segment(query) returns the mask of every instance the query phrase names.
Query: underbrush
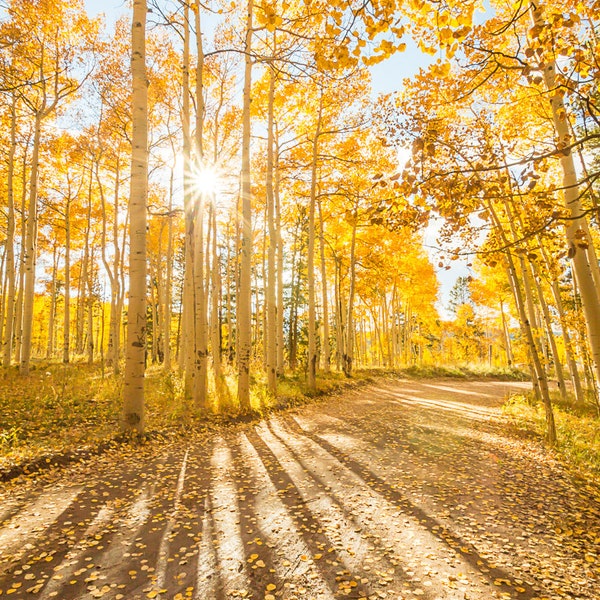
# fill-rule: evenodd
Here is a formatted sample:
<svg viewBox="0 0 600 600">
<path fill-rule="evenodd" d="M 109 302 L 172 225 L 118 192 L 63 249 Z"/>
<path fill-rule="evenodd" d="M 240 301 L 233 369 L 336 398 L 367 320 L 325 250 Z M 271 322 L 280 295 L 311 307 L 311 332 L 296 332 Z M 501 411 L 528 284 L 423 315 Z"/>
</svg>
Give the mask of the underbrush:
<svg viewBox="0 0 600 600">
<path fill-rule="evenodd" d="M 44 363 L 40 362 L 27 377 L 20 376 L 15 368 L 0 373 L 0 473 L 16 465 L 76 449 L 97 447 L 103 442 L 119 437 L 121 429 L 122 376 L 103 371 L 99 365 Z M 186 400 L 183 382 L 175 372 L 166 373 L 159 367 L 150 366 L 146 373 L 146 422 L 149 435 L 175 435 L 204 429 L 235 420 L 260 417 L 276 409 L 301 405 L 323 396 L 371 382 L 380 377 L 430 378 L 435 377 L 478 378 L 517 378 L 517 374 L 487 369 L 439 367 L 413 367 L 395 370 L 379 368 L 355 369 L 350 379 L 340 372 L 318 373 L 316 392 L 308 389 L 305 372 L 279 377 L 277 399 L 269 392 L 265 376 L 257 366 L 251 388 L 251 414 L 241 416 L 237 399 L 236 374 L 226 368 L 218 384 L 209 376 L 209 407 L 200 411 Z"/>
<path fill-rule="evenodd" d="M 122 376 L 104 372 L 98 365 L 38 363 L 28 376 L 20 376 L 15 368 L 0 373 L 0 473 L 16 465 L 31 463 L 43 457 L 51 456 L 82 448 L 93 448 L 108 440 L 118 438 L 121 430 Z M 205 429 L 240 418 L 235 373 L 225 370 L 218 385 L 209 377 L 209 407 L 200 411 L 186 400 L 183 380 L 174 372 L 166 373 L 159 367 L 149 367 L 146 373 L 145 396 L 146 423 L 149 435 L 174 435 Z M 309 394 L 303 374 L 283 377 L 279 380 L 277 400 L 268 390 L 264 375 L 253 377 L 251 391 L 251 413 L 243 418 L 259 417 L 277 408 L 299 405 L 310 401 L 311 397 L 328 394 L 349 384 L 367 380 L 359 373 L 349 381 L 340 372 L 319 376 L 316 394 Z"/>
<path fill-rule="evenodd" d="M 600 420 L 598 416 L 597 407 L 590 402 L 579 406 L 573 402 L 565 402 L 553 393 L 553 408 L 558 440 L 556 452 L 565 459 L 567 463 L 578 469 L 598 477 L 600 476 Z M 535 398 L 535 394 L 531 392 L 526 394 L 513 394 L 503 406 L 503 413 L 521 430 L 533 431 L 540 436 L 544 436 L 546 427 L 544 408 Z"/>
<path fill-rule="evenodd" d="M 529 375 L 520 370 L 509 367 L 493 367 L 483 364 L 474 363 L 466 365 L 454 366 L 435 365 L 413 366 L 402 369 L 397 373 L 416 378 L 425 378 L 444 377 L 462 379 L 476 379 L 487 378 L 495 380 L 518 381 L 524 381 L 529 379 Z"/>
</svg>

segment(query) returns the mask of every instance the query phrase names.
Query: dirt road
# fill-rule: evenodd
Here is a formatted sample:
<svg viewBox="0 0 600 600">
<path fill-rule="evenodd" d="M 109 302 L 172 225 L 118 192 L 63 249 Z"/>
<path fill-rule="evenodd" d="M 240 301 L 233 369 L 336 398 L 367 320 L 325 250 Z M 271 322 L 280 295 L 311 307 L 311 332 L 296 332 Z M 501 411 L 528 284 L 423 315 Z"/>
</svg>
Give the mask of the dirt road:
<svg viewBox="0 0 600 600">
<path fill-rule="evenodd" d="M 323 600 L 336 598 L 489 600 L 497 598 L 600 599 L 600 489 L 571 477 L 539 443 L 509 432 L 498 408 L 509 390 L 524 384 L 431 380 L 387 382 L 350 392 L 295 411 L 278 414 L 258 424 L 234 426 L 214 435 L 147 447 L 137 453 L 115 450 L 77 466 L 5 486 L 0 499 L 0 598 L 117 599 L 313 598 Z"/>
</svg>

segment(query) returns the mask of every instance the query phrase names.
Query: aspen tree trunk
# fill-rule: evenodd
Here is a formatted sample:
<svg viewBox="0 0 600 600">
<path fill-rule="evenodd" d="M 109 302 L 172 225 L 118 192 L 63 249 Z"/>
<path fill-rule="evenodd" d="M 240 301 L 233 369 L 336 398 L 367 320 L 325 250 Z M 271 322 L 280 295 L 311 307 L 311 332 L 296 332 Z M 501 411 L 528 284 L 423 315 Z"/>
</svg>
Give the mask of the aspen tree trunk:
<svg viewBox="0 0 600 600">
<path fill-rule="evenodd" d="M 15 294 L 16 290 L 15 279 L 15 216 L 14 189 L 14 163 L 16 151 L 16 100 L 14 96 L 11 105 L 10 138 L 7 165 L 7 227 L 6 250 L 6 278 L 7 298 L 6 321 L 3 340 L 3 364 L 4 368 L 10 367 L 13 346 L 15 313 Z"/>
<path fill-rule="evenodd" d="M 205 281 L 205 250 L 204 229 L 205 193 L 201 192 L 198 197 L 193 200 L 198 202 L 196 209 L 196 221 L 194 225 L 193 255 L 194 273 L 194 285 L 195 303 L 194 307 L 196 336 L 195 341 L 195 362 L 194 366 L 196 373 L 194 391 L 194 403 L 197 408 L 206 409 L 207 403 L 208 336 L 207 307 Z M 197 63 L 196 68 L 196 117 L 195 140 L 196 166 L 201 170 L 204 165 L 204 142 L 203 137 L 205 108 L 204 103 L 203 85 L 204 69 L 204 57 L 200 16 L 200 2 L 196 1 L 194 8 L 196 35 Z"/>
<path fill-rule="evenodd" d="M 119 343 L 115 339 L 118 334 L 117 318 L 116 311 L 116 289 L 118 280 L 116 266 L 114 273 L 109 262 L 106 254 L 107 232 L 107 223 L 106 200 L 104 192 L 104 188 L 100 180 L 99 169 L 99 162 L 97 161 L 95 166 L 96 178 L 100 195 L 102 220 L 101 243 L 101 258 L 104 268 L 109 280 L 111 298 L 110 303 L 109 334 L 107 364 L 116 370 L 116 363 L 118 359 L 115 350 Z M 118 241 L 116 235 L 114 241 L 115 249 L 115 253 L 118 253 Z M 118 221 L 118 212 L 116 206 L 113 220 Z M 118 174 L 116 186 L 118 189 Z"/>
<path fill-rule="evenodd" d="M 118 267 L 118 271 L 120 283 L 119 286 L 120 292 L 118 298 L 117 310 L 119 334 L 118 337 L 119 342 L 122 340 L 125 344 L 126 336 L 126 323 L 123 317 L 124 313 L 125 293 L 126 288 L 125 263 L 126 254 L 125 249 L 127 245 L 127 239 L 129 231 L 130 213 L 129 204 L 127 204 L 127 208 L 125 214 L 125 219 L 122 230 L 120 260 Z"/>
<path fill-rule="evenodd" d="M 327 275 L 325 253 L 324 223 L 322 211 L 322 204 L 320 195 L 317 200 L 317 205 L 319 217 L 320 264 L 321 268 L 321 284 L 322 294 L 323 316 L 323 369 L 325 373 L 329 373 L 331 369 L 331 357 L 330 334 L 329 314 L 328 293 Z"/>
<path fill-rule="evenodd" d="M 407 301 L 404 308 L 404 329 L 403 333 L 404 361 L 406 365 L 413 364 L 412 339 L 412 330 L 411 326 L 412 318 L 411 306 L 409 301 Z"/>
<path fill-rule="evenodd" d="M 221 362 L 222 358 L 221 345 L 221 318 L 219 308 L 221 304 L 221 286 L 222 288 L 220 259 L 218 251 L 216 206 L 213 202 L 212 215 L 212 227 L 213 231 L 212 240 L 212 275 L 211 282 L 212 286 L 211 305 L 211 343 L 213 370 L 218 400 L 222 397 L 225 388 L 223 380 L 222 366 Z"/>
<path fill-rule="evenodd" d="M 93 250 L 90 245 L 92 196 L 93 174 L 93 164 L 90 164 L 90 175 L 88 193 L 88 203 L 86 219 L 85 242 L 85 250 L 84 267 L 80 282 L 81 298 L 80 302 L 81 310 L 81 319 L 79 325 L 82 333 L 81 340 L 81 353 L 83 353 L 84 347 L 84 338 L 83 334 L 84 326 L 84 317 L 86 326 L 85 341 L 85 349 L 89 365 L 93 363 L 93 331 L 92 312 L 89 305 L 92 301 L 92 287 L 91 279 L 93 276 Z"/>
<path fill-rule="evenodd" d="M 590 231 L 587 219 L 583 219 L 582 228 L 585 234 L 585 238 L 589 243 L 587 250 L 591 271 L 597 290 L 600 290 L 600 264 L 593 238 Z M 585 179 L 591 180 L 581 145 L 578 150 L 578 155 Z M 597 194 L 591 185 L 586 191 L 587 191 L 592 201 L 592 205 L 597 211 L 599 207 Z M 569 119 L 569 129 L 574 137 L 575 132 L 571 121 Z"/>
<path fill-rule="evenodd" d="M 548 443 L 552 446 L 556 445 L 557 441 L 556 429 L 552 405 L 550 397 L 547 378 L 544 367 L 540 359 L 530 321 L 525 308 L 525 300 L 519 283 L 516 266 L 511 254 L 508 250 L 505 254 L 508 265 L 509 282 L 512 289 L 522 331 L 525 335 L 530 351 L 534 373 L 533 384 L 541 398 L 545 411 Z M 499 232 L 505 246 L 509 247 L 509 241 L 501 222 L 491 202 L 489 202 L 487 207 Z M 526 275 L 522 257 L 522 276 Z M 510 212 L 507 205 L 505 205 L 509 216 Z M 511 220 L 511 228 L 514 225 Z"/>
<path fill-rule="evenodd" d="M 158 280 L 158 272 L 160 265 L 156 265 L 153 259 L 149 258 L 147 262 L 147 280 L 149 286 L 147 290 L 147 321 L 151 319 L 151 326 L 149 332 L 146 333 L 146 364 L 149 356 L 150 364 L 155 365 L 158 359 L 158 346 L 157 342 L 158 330 L 158 318 L 157 311 L 158 303 L 157 298 L 160 287 Z M 160 252 L 160 240 L 159 242 L 159 254 Z"/>
<path fill-rule="evenodd" d="M 576 339 L 576 344 L 578 348 L 579 355 L 584 368 L 585 387 L 593 392 L 596 390 L 596 384 L 591 367 L 588 347 L 586 340 L 585 333 L 579 325 L 578 320 L 576 320 L 574 324 Z M 575 277 L 572 278 L 573 296 L 575 309 L 576 313 L 581 314 L 581 307 L 580 298 L 578 290 L 577 281 Z"/>
<path fill-rule="evenodd" d="M 277 344 L 277 372 L 279 376 L 283 376 L 285 371 L 285 352 L 284 329 L 284 284 L 283 280 L 284 264 L 284 251 L 283 238 L 281 230 L 281 206 L 279 190 L 280 186 L 279 155 L 279 148 L 277 144 L 275 167 L 275 181 L 274 190 L 275 212 L 276 248 L 277 272 Z"/>
<path fill-rule="evenodd" d="M 79 276 L 77 285 L 76 308 L 75 331 L 75 354 L 80 357 L 83 354 L 84 334 L 84 317 L 85 295 L 85 283 L 87 276 L 87 255 L 84 251 L 84 255 L 80 265 Z"/>
<path fill-rule="evenodd" d="M 505 350 L 508 367 L 512 366 L 513 362 L 512 350 L 507 320 L 506 315 L 504 309 L 504 305 L 502 301 L 500 301 L 500 308 L 502 327 L 505 345 Z"/>
<path fill-rule="evenodd" d="M 241 271 L 241 258 L 242 247 L 241 236 L 242 238 L 241 223 L 242 183 L 240 177 L 240 186 L 236 204 L 235 217 L 235 248 L 234 255 L 236 259 L 234 263 L 234 270 L 233 277 L 235 281 L 235 336 L 233 344 L 235 359 L 235 363 L 237 368 L 238 362 L 239 336 L 239 326 L 237 310 L 239 295 Z"/>
<path fill-rule="evenodd" d="M 87 287 L 87 300 L 86 304 L 87 312 L 87 338 L 86 343 L 87 357 L 87 361 L 89 365 L 93 364 L 94 358 L 94 344 L 93 321 L 93 308 L 94 304 L 93 293 L 93 283 L 94 271 L 93 267 L 94 263 L 93 254 L 93 249 L 90 258 L 90 266 L 88 270 Z"/>
<path fill-rule="evenodd" d="M 261 255 L 261 278 L 262 283 L 261 290 L 259 290 L 258 280 L 255 284 L 256 308 L 256 328 L 255 341 L 253 342 L 254 354 L 259 346 L 262 346 L 261 350 L 263 367 L 265 374 L 267 374 L 267 344 L 268 340 L 267 321 L 268 283 L 267 279 L 268 273 L 267 260 L 269 240 L 268 239 L 268 199 L 265 203 L 263 214 L 262 250 Z M 262 331 L 259 331 L 259 317 Z M 262 303 L 260 296 L 260 291 L 262 291 Z"/>
<path fill-rule="evenodd" d="M 275 73 L 274 68 L 270 68 L 269 73 L 268 111 L 267 128 L 267 161 L 266 184 L 268 240 L 266 306 L 266 359 L 267 381 L 269 391 L 275 396 L 277 395 L 277 373 L 278 367 L 277 344 L 278 338 L 277 331 L 278 321 L 276 259 L 276 254 L 278 239 L 275 218 L 274 167 L 274 112 L 275 90 Z M 277 34 L 273 33 L 273 43 L 275 48 Z"/>
<path fill-rule="evenodd" d="M 241 411 L 246 412 L 250 410 L 250 371 L 251 349 L 251 278 L 252 256 L 252 202 L 251 179 L 250 150 L 251 128 L 250 114 L 251 96 L 252 70 L 253 0 L 248 0 L 247 11 L 245 46 L 245 60 L 243 94 L 242 131 L 242 218 L 240 280 L 237 302 L 238 322 L 238 400 Z"/>
<path fill-rule="evenodd" d="M 4 327 L 7 299 L 6 295 L 7 289 L 7 278 L 6 267 L 7 249 L 5 244 L 2 254 L 2 259 L 0 265 L 0 338 L 1 341 L 2 337 Z"/>
<path fill-rule="evenodd" d="M 519 257 L 519 263 L 521 271 L 521 281 L 522 281 L 529 321 L 536 345 L 544 357 L 544 353 L 541 329 L 537 319 L 537 315 L 535 303 L 529 275 L 525 260 L 521 254 Z"/>
<path fill-rule="evenodd" d="M 354 298 L 355 292 L 356 270 L 355 257 L 356 239 L 358 220 L 358 207 L 356 206 L 354 212 L 354 219 L 351 244 L 349 272 L 350 276 L 350 281 L 348 297 L 348 308 L 346 322 L 346 334 L 345 353 L 343 359 L 344 374 L 348 377 L 352 376 L 354 348 Z"/>
<path fill-rule="evenodd" d="M 546 407 L 546 421 L 550 432 L 550 418 L 547 411 L 553 412 L 549 393 L 546 366 L 547 360 L 542 361 L 539 355 L 538 349 L 544 354 L 544 349 L 541 331 L 537 322 L 537 315 L 527 267 L 522 253 L 519 257 L 525 302 L 523 309 L 527 310 L 528 318 L 524 323 L 525 328 L 531 333 L 533 341 L 531 348 L 531 353 L 533 360 L 533 367 L 537 384 L 536 392 Z M 508 217 L 510 230 L 513 240 L 520 239 L 514 223 L 522 223 L 519 215 L 514 215 L 506 198 L 503 203 Z M 514 280 L 517 286 L 519 284 L 518 275 L 515 267 Z M 495 212 L 493 212 L 496 222 L 500 227 L 500 222 Z M 510 183 L 510 173 L 507 173 L 511 193 L 512 195 L 512 187 Z M 504 241 L 508 239 L 502 230 L 500 231 Z M 514 291 L 516 299 L 516 294 L 521 293 L 520 287 Z M 554 428 L 554 419 L 552 413 L 552 428 Z"/>
<path fill-rule="evenodd" d="M 227 243 L 226 272 L 226 283 L 225 287 L 226 291 L 226 310 L 227 332 L 226 359 L 231 366 L 234 361 L 234 339 L 235 335 L 233 325 L 232 291 L 235 286 L 235 278 L 233 275 L 233 261 L 231 255 L 231 244 Z M 230 231 L 230 226 L 228 222 L 227 229 L 227 240 L 231 240 Z"/>
<path fill-rule="evenodd" d="M 308 371 L 307 386 L 310 392 L 316 391 L 317 345 L 316 307 L 315 280 L 315 240 L 316 236 L 315 225 L 315 219 L 317 187 L 318 151 L 322 120 L 323 102 L 323 94 L 321 90 L 320 95 L 317 122 L 312 145 L 311 180 L 308 219 L 307 277 L 308 289 L 308 346 L 307 367 Z"/>
<path fill-rule="evenodd" d="M 87 296 L 86 292 L 89 264 L 89 255 L 90 251 L 89 244 L 89 240 L 91 225 L 91 189 L 92 179 L 90 174 L 90 179 L 88 193 L 88 202 L 86 220 L 86 226 L 84 236 L 84 253 L 81 265 L 78 284 L 77 303 L 76 326 L 76 354 L 81 356 L 84 352 L 84 331 L 85 309 L 87 302 L 86 298 Z"/>
<path fill-rule="evenodd" d="M 394 281 L 390 305 L 390 335 L 391 343 L 390 347 L 391 351 L 390 360 L 390 365 L 392 369 L 396 368 L 398 350 L 397 339 L 397 322 L 396 317 L 397 295 L 397 283 L 395 279 Z"/>
<path fill-rule="evenodd" d="M 335 280 L 334 284 L 335 296 L 335 313 L 336 325 L 335 329 L 336 333 L 336 366 L 338 371 L 342 369 L 343 365 L 343 358 L 345 354 L 345 337 L 343 297 L 341 287 L 341 260 L 336 257 L 335 260 Z"/>
<path fill-rule="evenodd" d="M 574 356 L 573 342 L 570 335 L 558 282 L 552 271 L 548 256 L 540 240 L 540 245 L 547 269 L 551 276 L 551 288 L 558 313 L 564 342 L 567 363 L 577 403 L 585 403 L 585 398 L 583 391 L 577 363 Z"/>
<path fill-rule="evenodd" d="M 22 189 L 20 206 L 21 212 L 21 225 L 20 230 L 21 254 L 18 262 L 19 266 L 19 276 L 15 314 L 14 335 L 15 348 L 14 350 L 15 362 L 20 363 L 22 343 L 23 323 L 23 316 L 25 269 L 25 256 L 24 252 L 27 234 L 26 210 L 27 192 L 27 149 L 26 147 L 23 157 L 21 180 Z"/>
<path fill-rule="evenodd" d="M 168 218 L 166 267 L 164 290 L 164 308 L 163 329 L 162 333 L 163 339 L 163 368 L 166 373 L 170 373 L 172 369 L 171 356 L 171 331 L 172 309 L 172 289 L 173 253 L 173 202 L 174 180 L 174 166 L 171 170 L 169 193 Z"/>
<path fill-rule="evenodd" d="M 596 386 L 600 385 L 600 290 L 595 282 L 588 249 L 593 244 L 589 237 L 587 220 L 581 205 L 579 184 L 572 152 L 565 149 L 561 155 L 560 160 L 563 176 L 564 201 L 571 219 L 566 227 L 566 236 L 569 248 L 569 255 L 572 260 L 573 269 L 579 288 L 596 381 Z M 553 95 L 550 100 L 554 127 L 557 135 L 559 147 L 567 146 L 570 142 L 569 119 L 562 92 L 556 84 L 556 62 L 549 60 L 542 65 L 546 89 Z M 531 3 L 532 22 L 536 25 L 545 26 L 541 8 Z"/>
<path fill-rule="evenodd" d="M 545 409 L 547 432 L 547 441 L 552 446 L 556 445 L 557 439 L 552 405 L 550 398 L 547 379 L 544 368 L 540 360 L 535 340 L 529 320 L 525 310 L 525 304 L 519 284 L 516 268 L 511 255 L 507 252 L 507 258 L 509 265 L 509 272 L 521 323 L 528 342 L 538 389 Z"/>
<path fill-rule="evenodd" d="M 556 342 L 553 331 L 553 326 L 551 317 L 547 303 L 544 296 L 544 292 L 534 264 L 531 264 L 532 274 L 532 278 L 537 290 L 538 300 L 546 326 L 547 337 L 549 341 L 559 388 L 563 400 L 567 401 L 568 399 L 564 374 Z"/>
<path fill-rule="evenodd" d="M 21 347 L 20 365 L 19 370 L 22 375 L 28 375 L 30 370 L 30 364 L 32 345 L 33 314 L 35 294 L 35 274 L 37 258 L 37 207 L 40 141 L 41 141 L 41 128 L 43 115 L 41 111 L 37 111 L 35 115 L 31 169 L 29 183 L 29 191 L 24 252 L 24 280 Z"/>
<path fill-rule="evenodd" d="M 77 303 L 76 326 L 76 350 L 77 355 L 82 355 L 84 351 L 84 325 L 86 301 L 86 292 L 89 264 L 89 240 L 91 225 L 91 193 L 92 179 L 90 170 L 90 178 L 88 192 L 88 200 L 86 220 L 86 226 L 84 236 L 84 253 L 81 265 L 78 284 Z"/>
<path fill-rule="evenodd" d="M 124 296 L 122 280 L 123 271 L 124 245 L 119 243 L 119 221 L 118 217 L 119 211 L 120 175 L 120 157 L 118 154 L 117 159 L 115 174 L 114 207 L 113 224 L 113 233 L 114 255 L 113 267 L 114 277 L 114 287 L 111 291 L 111 303 L 110 328 L 112 343 L 112 350 L 113 372 L 116 374 L 120 373 L 121 339 L 122 309 Z M 114 296 L 114 311 L 113 308 L 113 294 Z"/>
<path fill-rule="evenodd" d="M 193 394 L 194 403 L 197 408 L 205 409 L 207 405 L 207 361 L 208 357 L 207 338 L 206 301 L 204 283 L 205 272 L 204 265 L 205 254 L 204 249 L 204 203 L 203 194 L 199 197 L 194 228 L 194 254 L 193 258 L 194 278 L 194 295 L 195 337 L 194 368 L 195 372 Z"/>
<path fill-rule="evenodd" d="M 105 349 L 105 313 L 104 302 L 100 302 L 100 316 L 99 321 L 97 324 L 97 330 L 96 335 L 97 345 L 99 349 L 100 360 L 101 370 L 102 377 L 104 378 Z"/>
<path fill-rule="evenodd" d="M 382 352 L 385 348 L 384 359 L 384 365 L 388 367 L 393 367 L 392 359 L 391 338 L 389 328 L 388 303 L 387 302 L 386 292 L 382 293 L 381 310 L 381 324 L 383 339 L 383 343 Z"/>
<path fill-rule="evenodd" d="M 299 268 L 297 264 L 298 260 L 297 258 L 298 254 L 297 247 L 298 239 L 298 235 L 299 224 L 295 232 L 294 249 L 292 257 L 291 274 L 289 320 L 288 347 L 288 361 L 290 370 L 294 371 L 296 368 L 296 358 L 297 320 L 298 288 L 298 284 L 296 280 L 299 279 Z"/>
<path fill-rule="evenodd" d="M 63 344 L 62 361 L 66 364 L 70 362 L 70 306 L 71 296 L 70 292 L 71 282 L 71 256 L 70 252 L 71 242 L 71 228 L 70 217 L 71 199 L 68 197 L 65 209 L 65 261 L 64 268 L 65 272 L 64 297 L 63 324 Z"/>
<path fill-rule="evenodd" d="M 46 353 L 46 359 L 49 359 L 53 356 L 55 343 L 54 342 L 56 312 L 57 296 L 57 281 L 58 259 L 57 246 L 54 244 L 53 249 L 52 274 L 50 298 L 50 303 L 48 327 L 48 335 Z"/>
<path fill-rule="evenodd" d="M 194 284 L 194 215 L 191 175 L 192 167 L 191 158 L 190 93 L 190 43 L 189 2 L 183 2 L 184 10 L 183 16 L 184 30 L 182 76 L 182 125 L 183 147 L 183 165 L 184 175 L 183 180 L 185 240 L 184 245 L 185 258 L 184 263 L 184 277 L 182 293 L 182 333 L 180 359 L 180 368 L 184 371 L 185 391 L 186 399 L 192 400 L 196 389 L 195 380 L 197 373 L 195 366 L 195 331 L 196 321 L 194 311 L 195 307 Z"/>
<path fill-rule="evenodd" d="M 146 72 L 145 53 L 146 0 L 134 0 L 133 5 L 131 68 L 132 72 L 132 113 L 133 117 L 131 178 L 129 207 L 130 213 L 130 259 L 126 357 L 124 376 L 124 392 L 123 399 L 124 427 L 126 432 L 140 435 L 144 433 L 145 423 L 144 386 L 146 338 L 146 221 L 148 182 L 148 112 L 147 108 L 148 94 L 148 84 Z"/>
<path fill-rule="evenodd" d="M 162 260 L 164 256 L 162 240 L 162 231 L 159 249 L 160 254 L 157 255 L 156 266 L 156 274 L 155 281 L 156 281 L 153 304 L 153 327 L 157 327 L 153 331 L 152 340 L 156 350 L 153 349 L 153 361 L 162 365 L 164 356 L 163 346 L 163 341 L 164 301 L 164 266 Z M 164 224 L 160 227 L 164 227 Z"/>
</svg>

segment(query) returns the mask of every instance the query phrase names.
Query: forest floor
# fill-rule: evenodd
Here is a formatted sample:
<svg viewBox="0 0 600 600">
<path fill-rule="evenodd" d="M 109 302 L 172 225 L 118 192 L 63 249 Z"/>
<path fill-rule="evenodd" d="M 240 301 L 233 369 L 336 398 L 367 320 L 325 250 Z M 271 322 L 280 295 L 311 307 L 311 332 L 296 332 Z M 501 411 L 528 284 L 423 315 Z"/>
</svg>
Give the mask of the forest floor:
<svg viewBox="0 0 600 600">
<path fill-rule="evenodd" d="M 5 483 L 0 494 L 0 598 L 134 599 L 311 598 L 321 600 L 337 598 L 490 600 L 495 598 L 600 599 L 600 486 L 571 472 L 534 436 L 513 428 L 499 409 L 508 392 L 528 387 L 525 383 L 436 379 L 423 381 L 388 380 L 335 395 L 309 405 L 271 415 L 260 422 L 231 425 L 176 440 L 155 440 L 140 447 L 118 446 L 85 461 Z"/>
</svg>

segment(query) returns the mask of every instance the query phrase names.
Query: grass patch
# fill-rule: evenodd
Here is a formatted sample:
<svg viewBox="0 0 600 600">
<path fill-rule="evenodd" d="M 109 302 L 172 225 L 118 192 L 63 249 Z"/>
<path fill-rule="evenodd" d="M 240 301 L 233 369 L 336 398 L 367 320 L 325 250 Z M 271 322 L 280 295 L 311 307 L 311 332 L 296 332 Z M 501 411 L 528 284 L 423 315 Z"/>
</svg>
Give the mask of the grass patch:
<svg viewBox="0 0 600 600">
<path fill-rule="evenodd" d="M 28 377 L 20 376 L 15 368 L 0 373 L 0 472 L 17 465 L 32 462 L 40 458 L 97 446 L 120 435 L 123 382 L 121 376 L 102 372 L 99 365 L 45 363 L 39 362 Z M 318 373 L 316 391 L 309 391 L 304 373 L 291 374 L 279 378 L 277 399 L 268 390 L 266 379 L 260 369 L 256 369 L 251 388 L 251 414 L 241 416 L 237 398 L 237 377 L 231 369 L 224 368 L 223 376 L 218 385 L 209 377 L 209 409 L 199 410 L 186 400 L 183 381 L 175 372 L 166 373 L 159 367 L 150 366 L 146 372 L 146 424 L 150 436 L 159 434 L 176 435 L 208 428 L 233 420 L 259 418 L 276 409 L 302 405 L 333 393 L 372 382 L 377 378 L 386 376 L 412 378 L 452 377 L 459 378 L 504 377 L 507 373 L 479 371 L 471 368 L 431 367 L 413 367 L 401 370 L 371 369 L 356 369 L 350 379 L 340 372 Z"/>
<path fill-rule="evenodd" d="M 557 431 L 558 443 L 556 451 L 570 466 L 596 477 L 600 477 L 600 421 L 598 417 L 596 407 L 590 404 L 579 406 L 570 403 L 566 403 L 557 396 L 553 398 L 555 423 Z M 503 412 L 521 430 L 533 431 L 540 436 L 545 436 L 545 418 L 543 406 L 537 401 L 533 392 L 526 394 L 513 394 L 503 406 Z"/>
<path fill-rule="evenodd" d="M 456 366 L 450 365 L 414 365 L 398 369 L 366 369 L 357 371 L 357 376 L 372 376 L 391 375 L 397 377 L 403 377 L 413 379 L 449 378 L 470 380 L 477 379 L 488 379 L 506 381 L 525 381 L 529 379 L 529 375 L 517 369 L 506 367 L 490 367 L 486 365 L 473 364 Z"/>
</svg>

